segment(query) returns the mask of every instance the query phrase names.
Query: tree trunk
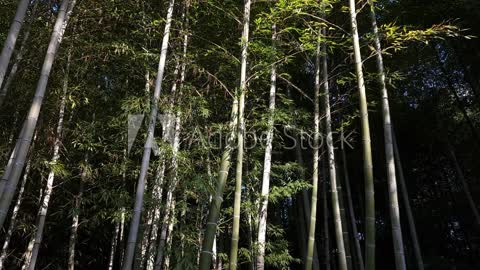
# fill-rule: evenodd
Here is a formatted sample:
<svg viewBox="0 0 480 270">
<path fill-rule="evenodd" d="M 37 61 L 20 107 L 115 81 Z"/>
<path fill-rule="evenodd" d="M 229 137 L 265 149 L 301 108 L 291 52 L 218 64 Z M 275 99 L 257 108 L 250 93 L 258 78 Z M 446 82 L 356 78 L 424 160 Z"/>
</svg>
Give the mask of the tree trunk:
<svg viewBox="0 0 480 270">
<path fill-rule="evenodd" d="M 341 129 L 341 146 L 344 176 L 347 201 L 348 214 L 349 214 L 352 231 L 355 247 L 355 251 L 357 260 L 358 268 L 360 270 L 364 270 L 364 264 L 361 247 L 360 242 L 358 238 L 359 236 L 357 228 L 357 224 L 355 215 L 354 210 L 351 190 L 350 185 L 350 180 L 348 171 L 348 167 L 345 149 L 344 146 L 344 139 L 345 139 L 343 131 L 343 126 Z"/>
<path fill-rule="evenodd" d="M 329 176 L 330 182 L 333 213 L 335 228 L 336 241 L 338 253 L 339 270 L 347 270 L 347 261 L 345 247 L 345 241 L 348 239 L 344 239 L 343 234 L 342 222 L 340 210 L 339 195 L 337 188 L 338 184 L 337 183 L 336 166 L 333 139 L 331 127 L 331 117 L 329 95 L 328 71 L 327 56 L 327 50 L 326 43 L 322 42 L 321 48 L 322 60 L 321 67 L 320 64 L 320 53 L 317 54 L 317 74 L 320 74 L 320 69 L 322 70 L 323 80 L 323 94 L 325 114 L 325 124 L 328 159 Z M 322 31 L 324 38 L 326 35 L 326 29 L 322 27 Z"/>
<path fill-rule="evenodd" d="M 87 170 L 86 165 L 87 167 L 88 158 L 85 154 L 84 165 L 85 166 L 82 170 L 80 181 L 79 192 L 75 199 L 75 205 L 73 210 L 72 223 L 69 242 L 68 270 L 75 270 L 75 248 L 76 244 L 77 234 L 79 223 L 79 218 L 82 199 L 83 194 L 84 184 L 86 180 L 87 174 Z"/>
<path fill-rule="evenodd" d="M 33 246 L 31 259 L 29 265 L 29 270 L 34 270 L 40 247 L 42 241 L 46 218 L 47 213 L 50 199 L 53 188 L 54 181 L 55 177 L 55 169 L 51 168 L 48 176 L 43 199 L 40 205 L 40 208 L 38 214 L 36 226 L 35 241 Z M 53 156 L 50 163 L 53 167 L 58 163 L 60 156 L 60 148 L 62 144 L 63 136 L 62 137 L 63 132 L 65 111 L 68 88 L 68 80 L 70 65 L 71 54 L 70 52 L 67 60 L 67 64 L 63 86 L 63 91 L 60 106 L 59 113 L 59 117 L 56 129 L 56 135 L 53 147 Z"/>
<path fill-rule="evenodd" d="M 374 188 L 373 169 L 371 149 L 371 142 L 368 115 L 367 99 L 363 74 L 362 62 L 356 16 L 355 0 L 349 0 L 351 25 L 354 51 L 354 58 L 360 102 L 360 114 L 363 145 L 363 160 L 365 184 L 365 204 L 366 218 L 365 235 L 366 257 L 365 268 L 369 270 L 375 270 L 375 209 Z"/>
<path fill-rule="evenodd" d="M 39 1 L 34 1 L 33 7 L 29 18 L 27 27 L 23 36 L 19 51 L 18 52 L 15 57 L 14 63 L 10 70 L 9 74 L 8 74 L 4 84 L 2 86 L 2 80 L 0 80 L 0 108 L 4 102 L 9 89 L 12 83 L 16 76 L 17 70 L 18 72 L 18 67 L 23 58 L 23 54 L 25 53 L 33 22 L 37 15 L 37 9 Z"/>
<path fill-rule="evenodd" d="M 249 37 L 249 30 L 250 14 L 251 0 L 245 0 L 242 41 L 241 70 L 239 93 L 238 94 L 238 107 L 237 148 L 237 152 L 235 186 L 235 191 L 233 211 L 233 220 L 231 244 L 230 257 L 230 270 L 237 270 L 239 233 L 240 225 L 241 203 L 242 180 L 243 166 L 244 140 L 245 127 L 244 118 L 245 97 L 247 84 L 246 78 L 247 68 L 247 60 Z"/>
<path fill-rule="evenodd" d="M 141 216 L 145 186 L 145 180 L 148 172 L 149 164 L 154 138 L 154 132 L 156 123 L 159 99 L 161 93 L 168 47 L 169 38 L 174 6 L 174 0 L 170 0 L 164 32 L 159 63 L 158 67 L 158 71 L 153 100 L 150 115 L 147 138 L 145 143 L 140 172 L 136 192 L 134 208 L 126 247 L 124 261 L 122 267 L 123 270 L 130 270 L 132 267 L 133 260 Z"/>
<path fill-rule="evenodd" d="M 69 6 L 69 0 L 63 0 L 59 10 L 50 42 L 41 71 L 41 76 L 38 82 L 33 101 L 29 112 L 22 129 L 21 137 L 18 138 L 19 143 L 15 163 L 12 167 L 11 172 L 8 178 L 8 183 L 5 187 L 4 196 L 1 197 L 0 202 L 0 227 L 3 227 L 4 222 L 21 174 L 24 166 L 28 150 L 30 146 L 33 134 L 38 121 L 39 116 L 49 77 L 55 57 L 63 37 L 64 32 L 69 20 L 72 11 L 77 0 L 72 0 Z"/>
<path fill-rule="evenodd" d="M 257 270 L 263 270 L 265 261 L 266 228 L 267 228 L 267 214 L 271 167 L 272 145 L 274 129 L 275 98 L 276 94 L 276 67 L 273 63 L 271 71 L 270 85 L 269 104 L 269 113 L 265 152 L 262 184 L 259 213 L 258 238 L 257 237 L 258 248 L 256 262 L 256 266 Z M 275 23 L 272 27 L 272 40 L 273 46 L 275 49 L 276 33 L 276 26 Z"/>
<path fill-rule="evenodd" d="M 24 20 L 30 1 L 28 0 L 21 0 L 18 5 L 14 19 L 11 25 L 6 39 L 2 50 L 0 56 L 0 86 L 2 85 L 10 60 L 12 54 L 20 31 L 23 24 Z"/>
<path fill-rule="evenodd" d="M 399 152 L 393 127 L 392 128 L 392 132 L 394 152 L 399 183 L 401 193 L 405 209 L 407 215 L 407 219 L 409 227 L 410 234 L 412 238 L 414 252 L 416 260 L 418 270 L 424 270 L 424 265 L 417 233 L 413 215 L 409 200 L 409 197 L 403 172 L 403 169 Z"/>
<path fill-rule="evenodd" d="M 392 138 L 392 129 L 388 96 L 386 86 L 382 50 L 377 26 L 375 10 L 375 6 L 372 0 L 369 0 L 371 18 L 374 35 L 374 45 L 376 52 L 376 58 L 378 73 L 378 78 L 382 94 L 382 114 L 384 130 L 385 149 L 388 185 L 390 205 L 390 215 L 392 230 L 392 236 L 394 248 L 395 264 L 397 270 L 406 270 L 406 266 L 403 243 L 403 238 L 401 229 L 400 214 L 398 199 L 395 167 Z"/>
</svg>

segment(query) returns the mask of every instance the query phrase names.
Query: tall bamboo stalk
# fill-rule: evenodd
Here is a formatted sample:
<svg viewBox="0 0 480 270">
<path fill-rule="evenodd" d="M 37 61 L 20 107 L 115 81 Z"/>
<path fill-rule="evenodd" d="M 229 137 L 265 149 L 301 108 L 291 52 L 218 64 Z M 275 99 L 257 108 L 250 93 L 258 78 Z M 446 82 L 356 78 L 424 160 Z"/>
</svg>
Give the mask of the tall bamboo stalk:
<svg viewBox="0 0 480 270">
<path fill-rule="evenodd" d="M 162 181 L 157 181 L 159 178 L 163 180 L 163 170 L 157 170 L 156 175 L 151 194 L 152 194 L 153 204 L 152 209 L 148 211 L 146 219 L 146 224 L 142 225 L 138 237 L 142 240 L 138 243 L 137 250 L 137 255 L 135 256 L 134 269 L 143 269 L 148 260 L 148 251 L 151 246 L 156 246 L 151 244 L 152 240 L 150 239 L 157 239 L 149 237 L 154 233 L 152 230 L 158 231 L 158 228 L 152 228 L 157 225 L 159 219 L 154 219 L 161 214 L 155 215 L 157 211 L 160 212 L 161 200 L 161 194 L 160 196 L 160 200 L 157 200 L 158 196 L 158 189 L 162 190 Z M 148 100 L 150 96 L 150 90 L 151 86 L 150 79 L 150 73 L 147 67 L 145 74 L 145 94 Z M 163 154 L 160 149 L 160 158 L 159 162 L 160 164 L 164 163 L 164 159 Z M 161 177 L 158 177 L 160 171 L 162 173 Z M 168 129 L 164 128 L 163 133 Z"/>
<path fill-rule="evenodd" d="M 323 79 L 323 102 L 325 113 L 325 123 L 326 139 L 328 158 L 329 177 L 330 181 L 331 195 L 335 228 L 336 244 L 337 244 L 339 268 L 341 270 L 347 270 L 348 268 L 345 246 L 345 242 L 348 239 L 344 239 L 341 214 L 340 209 L 340 202 L 339 193 L 337 190 L 338 185 L 337 180 L 335 155 L 331 125 L 331 114 L 329 96 L 329 91 L 327 53 L 327 48 L 325 40 L 321 45 L 321 65 L 316 68 L 322 70 Z M 321 31 L 325 39 L 326 37 L 326 30 L 324 26 Z M 320 60 L 316 60 L 318 64 L 320 64 Z M 316 56 L 319 58 L 320 54 Z"/>
<path fill-rule="evenodd" d="M 313 160 L 311 205 L 309 223 L 310 223 L 308 227 L 309 235 L 307 249 L 307 256 L 305 264 L 305 270 L 311 270 L 312 268 L 314 251 L 317 207 L 318 185 L 319 163 L 319 151 L 320 143 L 319 145 L 320 135 L 320 109 L 319 104 L 320 100 L 320 89 L 321 85 L 320 80 L 320 60 L 321 46 L 319 40 L 317 44 L 316 59 L 315 84 L 314 91 L 314 126 L 313 149 Z"/>
<path fill-rule="evenodd" d="M 359 91 L 360 113 L 363 147 L 363 160 L 365 184 L 365 214 L 366 212 L 365 241 L 365 260 L 366 258 L 365 267 L 368 270 L 375 270 L 375 207 L 374 190 L 373 167 L 371 149 L 371 145 L 370 130 L 368 116 L 368 109 L 365 85 L 364 80 L 361 54 L 360 47 L 356 14 L 355 0 L 349 0 L 349 4 L 354 54 L 354 62 L 357 79 L 357 86 Z"/>
<path fill-rule="evenodd" d="M 7 77 L 5 84 L 0 83 L 0 108 L 4 101 L 11 83 L 12 83 L 18 68 L 19 63 L 23 57 L 23 54 L 26 49 L 26 44 L 28 40 L 30 34 L 31 26 L 35 17 L 37 8 L 40 1 L 35 1 L 29 21 L 28 27 L 25 31 L 22 41 L 20 49 L 15 58 L 15 61 Z M 11 154 L 5 170 L 0 181 L 0 197 L 2 196 L 14 163 L 19 146 L 21 141 L 17 140 L 16 144 Z M 22 137 L 24 129 L 22 126 L 22 130 L 19 137 Z M 13 140 L 14 136 L 13 132 L 11 139 Z"/>
<path fill-rule="evenodd" d="M 223 195 L 230 166 L 231 160 L 231 154 L 234 148 L 237 123 L 238 105 L 238 99 L 234 97 L 231 112 L 231 119 L 229 125 L 229 134 L 227 138 L 226 146 L 222 154 L 218 171 L 217 184 L 214 196 L 211 203 L 210 203 L 205 232 L 202 242 L 202 247 L 200 252 L 199 265 L 199 270 L 210 270 L 212 259 L 213 251 L 212 249 L 217 229 L 217 225 L 223 200 Z"/>
<path fill-rule="evenodd" d="M 270 181 L 272 146 L 274 127 L 275 100 L 276 92 L 276 67 L 274 63 L 271 68 L 269 102 L 269 113 L 267 133 L 263 173 L 261 194 L 258 223 L 258 239 L 257 237 L 258 248 L 256 262 L 256 266 L 257 270 L 263 270 L 265 261 L 265 245 L 266 239 L 267 217 L 268 200 Z M 272 42 L 275 49 L 276 31 L 276 26 L 275 23 L 272 27 Z"/>
<path fill-rule="evenodd" d="M 8 182 L 5 187 L 4 195 L 0 199 L 0 227 L 3 227 L 9 208 L 25 163 L 28 150 L 30 146 L 34 131 L 37 124 L 44 97 L 50 74 L 56 54 L 60 45 L 72 11 L 76 3 L 76 0 L 63 0 L 58 12 L 57 18 L 44 61 L 41 71 L 41 75 L 36 88 L 35 95 L 26 120 L 23 125 L 21 135 L 18 140 L 19 142 L 18 149 L 15 162 L 12 166 L 11 172 L 8 179 Z"/>
<path fill-rule="evenodd" d="M 175 118 L 170 120 L 174 120 L 174 123 L 168 123 L 169 126 L 173 131 L 172 153 L 171 168 L 169 176 L 170 180 L 166 196 L 166 206 L 160 234 L 160 237 L 157 250 L 157 255 L 155 263 L 155 270 L 160 270 L 162 266 L 166 251 L 167 251 L 169 239 L 171 240 L 171 232 L 169 235 L 169 231 L 173 230 L 173 226 L 175 221 L 175 209 L 176 201 L 174 193 L 178 184 L 178 154 L 180 146 L 181 112 L 179 108 L 175 114 Z M 172 86 L 171 93 L 171 106 L 168 111 L 173 112 L 173 104 L 180 103 L 183 92 L 183 87 L 186 75 L 186 70 L 187 52 L 189 36 L 187 29 L 188 29 L 188 14 L 189 4 L 187 0 L 182 15 L 184 32 L 183 36 L 182 53 L 182 60 L 177 62 L 176 74 L 175 76 L 177 79 Z M 179 80 L 177 77 L 179 72 L 180 73 Z M 177 86 L 179 90 L 177 94 Z"/>
<path fill-rule="evenodd" d="M 381 46 L 376 18 L 375 6 L 372 0 L 369 0 L 371 20 L 374 36 L 374 45 L 376 53 L 376 58 L 378 73 L 378 80 L 381 88 L 382 98 L 382 113 L 384 132 L 385 149 L 388 185 L 390 205 L 390 216 L 391 222 L 393 243 L 394 247 L 395 264 L 397 270 L 405 270 L 406 266 L 400 218 L 400 213 L 398 200 L 396 175 L 395 170 L 394 152 L 393 150 L 392 127 L 390 113 L 390 109 L 387 89 L 386 87 L 384 66 Z"/>
<path fill-rule="evenodd" d="M 20 63 L 23 58 L 23 54 L 25 53 L 31 30 L 33 22 L 36 17 L 38 4 L 41 1 L 35 1 L 29 18 L 28 25 L 23 36 L 19 51 L 15 57 L 14 63 L 10 70 L 8 74 L 7 79 L 4 84 L 0 83 L 0 107 L 2 106 L 7 94 L 11 84 L 15 77 Z M 0 198 L 2 195 L 11 171 L 16 157 L 16 151 L 19 147 L 20 141 L 17 142 L 11 154 L 9 161 L 2 177 L 0 181 Z M 19 137 L 22 137 L 23 127 Z M 13 133 L 12 138 L 13 140 Z"/>
<path fill-rule="evenodd" d="M 147 138 L 144 145 L 144 150 L 142 160 L 140 173 L 137 185 L 134 208 L 128 237 L 122 269 L 125 270 L 130 270 L 132 266 L 140 221 L 142 209 L 146 178 L 148 171 L 150 159 L 154 138 L 154 133 L 158 110 L 158 105 L 161 92 L 165 68 L 166 59 L 168 50 L 168 44 L 170 35 L 170 31 L 174 7 L 174 0 L 170 0 L 167 15 L 163 38 L 156 82 L 152 105 L 150 115 Z"/>
<path fill-rule="evenodd" d="M 34 270 L 35 268 L 40 246 L 42 242 L 47 213 L 52 192 L 53 192 L 53 187 L 55 176 L 55 169 L 51 168 L 47 178 L 47 181 L 44 192 L 44 196 L 39 208 L 36 226 L 35 239 L 29 264 L 29 270 Z M 62 145 L 63 135 L 64 121 L 69 79 L 69 74 L 71 59 L 71 52 L 68 52 L 67 63 L 64 77 L 62 95 L 60 104 L 59 115 L 56 131 L 56 135 L 53 147 L 53 156 L 49 164 L 56 165 L 60 158 L 60 146 Z"/>
<path fill-rule="evenodd" d="M 237 141 L 237 153 L 234 203 L 233 210 L 233 223 L 230 256 L 230 270 L 236 270 L 237 268 L 240 221 L 241 207 L 241 193 L 242 189 L 244 142 L 245 125 L 244 116 L 245 99 L 247 83 L 247 61 L 249 37 L 250 10 L 251 6 L 251 0 L 245 0 L 243 26 L 242 43 L 241 66 L 240 84 L 238 96 L 238 100 Z"/>
</svg>

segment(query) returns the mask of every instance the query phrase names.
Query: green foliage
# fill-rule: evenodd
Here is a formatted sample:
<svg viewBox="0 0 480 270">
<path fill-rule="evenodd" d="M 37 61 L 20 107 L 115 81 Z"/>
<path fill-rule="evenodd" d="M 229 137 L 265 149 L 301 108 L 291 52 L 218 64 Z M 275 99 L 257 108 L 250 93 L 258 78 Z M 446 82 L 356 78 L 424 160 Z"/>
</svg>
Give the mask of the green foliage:
<svg viewBox="0 0 480 270">
<path fill-rule="evenodd" d="M 267 244 L 266 249 L 267 255 L 266 253 L 265 260 L 266 264 L 276 269 L 289 269 L 292 263 L 299 263 L 299 260 L 294 258 L 290 255 L 289 245 L 288 241 L 284 239 L 285 234 L 284 230 L 280 227 L 270 224 L 269 224 L 267 229 L 268 235 L 271 239 Z"/>
<path fill-rule="evenodd" d="M 397 25 L 394 23 L 389 23 L 387 24 L 383 24 L 380 30 L 384 35 L 385 40 L 389 46 L 383 49 L 386 52 L 391 49 L 398 51 L 406 48 L 413 42 L 421 42 L 427 44 L 435 40 L 443 40 L 447 38 L 457 38 L 462 37 L 470 40 L 473 36 L 463 34 L 467 31 L 454 24 L 446 23 L 437 24 L 425 29 L 415 29 L 414 27 L 405 25 L 401 26 Z"/>
</svg>

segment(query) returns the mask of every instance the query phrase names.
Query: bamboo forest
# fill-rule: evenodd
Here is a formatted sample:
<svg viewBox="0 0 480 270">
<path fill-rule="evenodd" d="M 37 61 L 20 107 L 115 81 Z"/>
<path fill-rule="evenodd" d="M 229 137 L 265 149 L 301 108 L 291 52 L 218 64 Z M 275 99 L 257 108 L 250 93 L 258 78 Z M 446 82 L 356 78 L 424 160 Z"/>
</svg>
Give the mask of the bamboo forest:
<svg viewBox="0 0 480 270">
<path fill-rule="evenodd" d="M 0 0 L 0 270 L 191 270 L 289 270 L 480 270 L 480 162 L 475 156 L 480 150 L 480 0 Z"/>
</svg>

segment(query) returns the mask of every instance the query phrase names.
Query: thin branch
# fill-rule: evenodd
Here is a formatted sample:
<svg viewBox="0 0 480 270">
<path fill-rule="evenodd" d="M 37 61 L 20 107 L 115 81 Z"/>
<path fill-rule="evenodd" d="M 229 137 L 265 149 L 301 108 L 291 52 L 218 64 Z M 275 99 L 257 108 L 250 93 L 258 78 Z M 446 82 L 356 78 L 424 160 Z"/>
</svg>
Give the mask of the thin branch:
<svg viewBox="0 0 480 270">
<path fill-rule="evenodd" d="M 217 82 L 221 87 L 222 88 L 233 98 L 234 96 L 228 87 L 215 75 L 204 68 L 201 67 L 196 65 L 199 69 L 200 74 L 201 73 L 204 73 L 213 78 L 215 82 Z"/>
<path fill-rule="evenodd" d="M 313 102 L 313 99 L 309 97 L 306 93 L 297 86 L 291 82 L 287 79 L 280 75 L 278 75 L 278 79 L 279 78 L 295 89 L 300 93 L 306 98 L 310 101 Z"/>
</svg>

